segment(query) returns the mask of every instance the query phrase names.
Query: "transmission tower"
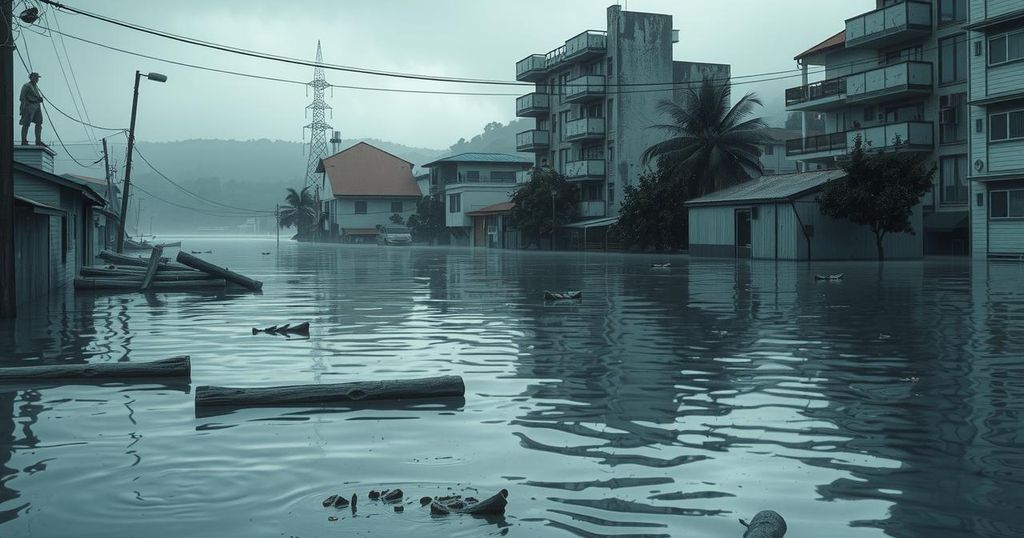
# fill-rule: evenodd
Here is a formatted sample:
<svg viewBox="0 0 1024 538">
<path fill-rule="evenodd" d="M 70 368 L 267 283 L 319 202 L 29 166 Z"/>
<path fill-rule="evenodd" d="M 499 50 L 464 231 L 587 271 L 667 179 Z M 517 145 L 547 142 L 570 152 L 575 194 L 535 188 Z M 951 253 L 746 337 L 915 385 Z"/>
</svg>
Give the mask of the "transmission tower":
<svg viewBox="0 0 1024 538">
<path fill-rule="evenodd" d="M 324 71 L 322 67 L 322 55 L 320 41 L 318 40 L 314 72 L 314 79 L 306 85 L 313 89 L 313 102 L 306 107 L 307 112 L 312 112 L 312 121 L 303 127 L 310 130 L 307 167 L 305 186 L 319 194 L 320 183 L 316 170 L 321 159 L 327 157 L 327 132 L 333 128 L 326 121 L 326 111 L 333 109 L 324 99 L 325 91 L 330 85 L 325 79 Z"/>
</svg>

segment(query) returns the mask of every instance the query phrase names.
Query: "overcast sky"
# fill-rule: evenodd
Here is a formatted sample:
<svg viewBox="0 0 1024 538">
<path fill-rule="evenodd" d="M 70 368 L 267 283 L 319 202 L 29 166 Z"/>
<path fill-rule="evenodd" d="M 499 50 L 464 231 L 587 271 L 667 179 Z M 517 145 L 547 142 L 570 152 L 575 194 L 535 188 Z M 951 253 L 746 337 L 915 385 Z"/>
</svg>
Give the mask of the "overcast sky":
<svg viewBox="0 0 1024 538">
<path fill-rule="evenodd" d="M 92 12 L 189 37 L 291 57 L 313 59 L 318 38 L 322 43 L 325 62 L 384 70 L 470 78 L 514 80 L 516 61 L 532 53 L 545 53 L 584 29 L 605 29 L 608 1 L 524 0 L 512 2 L 474 0 L 274 1 L 257 0 L 212 2 L 196 0 L 111 2 L 99 0 L 67 0 L 67 4 Z M 169 76 L 166 85 L 143 80 L 136 137 L 150 142 L 197 138 L 302 140 L 305 107 L 311 99 L 304 86 L 214 73 L 132 56 L 47 32 L 44 27 L 60 28 L 64 33 L 154 57 L 299 81 L 311 80 L 312 68 L 253 59 L 167 40 L 47 7 L 36 26 L 22 29 L 17 48 L 43 77 L 40 85 L 49 99 L 68 114 L 78 116 L 71 94 L 79 95 L 71 81 L 73 69 L 86 110 L 94 125 L 128 127 L 134 70 L 155 71 Z M 675 60 L 731 63 L 734 76 L 795 69 L 793 56 L 844 28 L 844 19 L 872 9 L 872 0 L 632 0 L 624 3 L 629 10 L 672 14 L 682 39 L 674 48 Z M 445 148 L 459 138 L 473 136 L 488 122 L 514 119 L 514 95 L 481 97 L 422 95 L 336 89 L 326 95 L 334 110 L 327 120 L 347 138 L 374 137 L 414 146 Z M 523 94 L 524 88 L 422 82 L 327 71 L 330 83 L 393 88 L 470 91 Z M 799 84 L 799 77 L 747 86 L 769 102 L 780 103 L 784 88 Z M 89 138 L 83 128 L 61 117 L 54 124 L 66 142 L 83 142 Z M 27 76 L 16 54 L 15 80 L 19 85 Z"/>
</svg>

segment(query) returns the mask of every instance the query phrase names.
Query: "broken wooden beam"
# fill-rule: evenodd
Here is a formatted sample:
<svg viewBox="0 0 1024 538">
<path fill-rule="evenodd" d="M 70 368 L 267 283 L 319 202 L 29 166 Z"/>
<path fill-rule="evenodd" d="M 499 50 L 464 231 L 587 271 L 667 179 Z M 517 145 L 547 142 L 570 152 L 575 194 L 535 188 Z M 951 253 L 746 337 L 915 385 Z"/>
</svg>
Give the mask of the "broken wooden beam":
<svg viewBox="0 0 1024 538">
<path fill-rule="evenodd" d="M 96 278 L 133 279 L 137 281 L 142 278 L 144 271 L 142 270 L 134 271 L 130 270 L 112 269 L 101 267 L 83 267 L 80 271 L 80 276 Z M 209 274 L 193 270 L 184 271 L 170 270 L 161 270 L 156 273 L 154 279 L 156 281 L 203 280 L 214 278 Z"/>
<path fill-rule="evenodd" d="M 215 265 L 183 251 L 179 251 L 176 258 L 179 263 L 224 279 L 228 281 L 254 291 L 260 291 L 262 288 L 262 282 L 244 276 L 221 267 Z"/>
<path fill-rule="evenodd" d="M 117 253 L 107 250 L 103 250 L 96 256 L 112 264 L 123 266 L 139 267 L 145 269 L 149 264 L 149 260 L 145 258 L 131 256 Z M 159 264 L 160 269 L 191 270 L 191 268 L 162 257 Z"/>
<path fill-rule="evenodd" d="M 143 276 L 140 288 L 140 291 L 144 291 L 148 289 L 152 283 L 157 271 L 163 250 L 163 246 L 157 245 L 152 248 L 149 264 Z"/>
<path fill-rule="evenodd" d="M 222 288 L 226 286 L 226 280 L 207 276 L 203 279 L 182 279 L 162 280 L 159 276 L 152 282 L 147 291 L 186 291 L 194 289 Z M 74 289 L 87 290 L 139 290 L 139 280 L 128 278 L 109 278 L 77 277 L 74 281 Z"/>
<path fill-rule="evenodd" d="M 428 378 L 355 382 L 317 385 L 300 385 L 254 388 L 241 388 L 210 386 L 201 386 L 196 389 L 195 407 L 260 407 L 342 405 L 363 402 L 370 402 L 437 399 L 442 398 L 464 398 L 465 388 L 462 378 L 458 376 L 441 376 Z"/>
<path fill-rule="evenodd" d="M 0 382 L 33 380 L 76 379 L 87 379 L 108 380 L 154 378 L 190 378 L 190 356 L 178 356 L 172 358 L 148 362 L 123 362 L 64 364 L 12 367 L 0 368 Z"/>
</svg>

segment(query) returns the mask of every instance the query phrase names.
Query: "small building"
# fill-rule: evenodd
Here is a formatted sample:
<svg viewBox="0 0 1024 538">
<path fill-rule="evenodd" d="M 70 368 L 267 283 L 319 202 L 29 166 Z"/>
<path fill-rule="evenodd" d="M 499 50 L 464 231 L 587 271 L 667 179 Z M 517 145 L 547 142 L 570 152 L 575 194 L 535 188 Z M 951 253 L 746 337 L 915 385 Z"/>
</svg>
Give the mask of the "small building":
<svg viewBox="0 0 1024 538">
<path fill-rule="evenodd" d="M 326 184 L 324 210 L 327 214 L 325 235 L 328 240 L 347 242 L 371 242 L 375 240 L 378 226 L 389 224 L 393 215 L 400 215 L 404 223 L 415 211 L 421 192 L 412 172 L 413 164 L 365 142 L 361 142 L 321 160 L 316 171 L 325 174 Z"/>
<path fill-rule="evenodd" d="M 430 184 L 437 187 L 432 192 L 443 197 L 445 203 L 446 223 L 452 238 L 452 244 L 469 246 L 484 245 L 487 237 L 478 237 L 474 232 L 471 213 L 496 204 L 509 202 L 519 178 L 534 165 L 531 160 L 515 155 L 500 153 L 463 153 L 442 158 L 423 165 L 430 171 Z"/>
<path fill-rule="evenodd" d="M 511 211 L 514 206 L 514 202 L 508 201 L 494 204 L 465 213 L 472 221 L 472 245 L 477 247 L 516 249 L 521 247 L 521 233 L 511 223 Z"/>
<path fill-rule="evenodd" d="M 846 176 L 841 169 L 782 175 L 764 176 L 687 202 L 688 216 L 689 253 L 693 256 L 724 257 L 788 260 L 865 260 L 878 259 L 874 235 L 867 227 L 822 215 L 815 197 L 827 182 Z M 886 259 L 919 259 L 924 254 L 921 238 L 910 234 L 888 234 L 882 242 Z M 911 217 L 912 227 L 920 233 L 922 222 L 922 209 L 918 204 Z"/>
<path fill-rule="evenodd" d="M 104 207 L 93 207 L 93 224 L 90 240 L 92 253 L 97 254 L 102 250 L 116 248 L 116 241 L 119 230 L 118 223 L 119 223 L 118 214 L 120 210 L 120 189 L 111 182 L 104 179 L 96 178 L 74 174 L 62 174 L 62 177 L 90 188 L 102 197 L 104 201 Z"/>
</svg>

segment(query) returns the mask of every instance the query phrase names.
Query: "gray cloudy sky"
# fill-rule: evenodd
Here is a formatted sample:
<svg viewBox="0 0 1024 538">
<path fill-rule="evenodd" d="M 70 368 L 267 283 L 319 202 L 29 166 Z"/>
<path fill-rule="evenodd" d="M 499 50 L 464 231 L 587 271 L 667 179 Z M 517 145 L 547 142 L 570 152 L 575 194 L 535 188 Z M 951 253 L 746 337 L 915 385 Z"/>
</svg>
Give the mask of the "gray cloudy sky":
<svg viewBox="0 0 1024 538">
<path fill-rule="evenodd" d="M 89 11 L 194 38 L 291 57 L 313 59 L 317 38 L 322 42 L 325 62 L 386 70 L 458 77 L 514 80 L 516 61 L 531 53 L 544 53 L 586 28 L 604 29 L 607 0 L 525 0 L 506 2 L 476 0 L 274 1 L 258 0 L 209 2 L 197 0 L 112 2 L 99 0 L 67 0 L 68 4 Z M 162 72 L 170 77 L 166 85 L 143 81 L 137 135 L 140 140 L 163 141 L 198 138 L 301 140 L 304 109 L 310 99 L 302 85 L 265 81 L 202 71 L 124 54 L 65 37 L 64 43 L 41 27 L 58 27 L 67 34 L 150 56 L 306 82 L 313 69 L 244 57 L 170 41 L 47 7 L 36 28 L 22 30 L 18 48 L 43 76 L 40 84 L 49 99 L 66 112 L 77 115 L 68 82 L 72 65 L 88 115 L 95 125 L 127 127 L 134 70 Z M 796 68 L 793 56 L 843 28 L 844 19 L 869 10 L 874 0 L 629 0 L 628 9 L 672 14 L 682 39 L 675 47 L 675 59 L 731 63 L 734 76 Z M 346 138 L 374 137 L 414 146 L 444 148 L 461 137 L 474 136 L 486 122 L 514 119 L 514 96 L 482 97 L 421 95 L 335 89 L 327 100 L 334 108 L 331 124 Z M 523 88 L 430 83 L 327 71 L 330 83 L 396 88 L 526 93 Z M 780 106 L 783 88 L 800 83 L 798 77 L 743 87 Z M 57 117 L 56 127 L 66 142 L 82 142 L 88 137 L 81 127 Z M 16 56 L 15 81 L 25 80 L 25 74 Z"/>
</svg>

